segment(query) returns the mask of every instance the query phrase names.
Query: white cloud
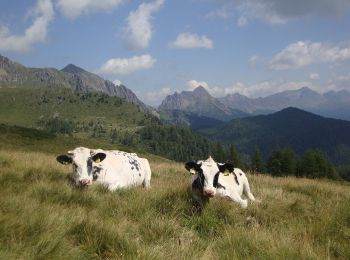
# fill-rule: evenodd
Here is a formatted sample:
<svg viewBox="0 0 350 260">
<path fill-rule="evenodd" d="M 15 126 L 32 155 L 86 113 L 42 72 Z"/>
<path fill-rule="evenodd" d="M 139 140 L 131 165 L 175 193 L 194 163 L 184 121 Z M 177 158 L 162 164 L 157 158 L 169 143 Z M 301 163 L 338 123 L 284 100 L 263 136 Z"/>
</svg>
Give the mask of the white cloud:
<svg viewBox="0 0 350 260">
<path fill-rule="evenodd" d="M 122 58 L 116 58 L 108 60 L 107 62 L 103 64 L 97 72 L 98 73 L 102 74 L 117 75 L 125 75 L 130 74 L 136 71 L 142 70 L 146 70 L 152 68 L 156 61 L 153 57 L 147 54 L 146 55 L 136 56 L 133 57 L 128 59 Z"/>
<path fill-rule="evenodd" d="M 25 52 L 30 51 L 34 44 L 46 41 L 48 28 L 49 24 L 54 18 L 54 13 L 53 6 L 51 0 L 38 0 L 38 1 L 34 9 L 30 10 L 29 14 L 35 17 L 32 25 L 28 27 L 25 31 L 23 35 L 17 35 L 11 34 L 10 29 L 4 25 L 0 25 L 0 50 L 2 51 Z"/>
<path fill-rule="evenodd" d="M 318 80 L 320 77 L 318 73 L 310 73 L 309 78 L 311 80 Z"/>
<path fill-rule="evenodd" d="M 237 24 L 239 27 L 243 27 L 247 25 L 248 21 L 248 19 L 244 16 L 240 16 L 237 22 Z"/>
<path fill-rule="evenodd" d="M 258 55 L 254 55 L 250 57 L 248 61 L 248 63 L 250 67 L 255 67 L 261 59 Z"/>
<path fill-rule="evenodd" d="M 148 3 L 143 3 L 138 7 L 136 11 L 131 11 L 127 19 L 127 24 L 124 28 L 124 41 L 127 49 L 132 50 L 143 49 L 148 47 L 153 34 L 153 31 L 151 22 L 153 13 L 157 12 L 160 9 L 164 2 L 164 0 L 158 0 Z"/>
<path fill-rule="evenodd" d="M 169 44 L 170 49 L 171 48 L 180 48 L 184 49 L 195 48 L 213 48 L 213 43 L 211 39 L 210 39 L 206 36 L 205 35 L 201 36 L 187 32 L 184 33 L 180 33 L 177 37 L 175 41 Z"/>
<path fill-rule="evenodd" d="M 320 43 L 315 43 L 307 41 L 298 41 L 300 42 L 293 43 L 289 45 L 283 50 L 274 56 L 270 63 L 270 68 L 275 70 L 296 69 L 312 64 L 317 63 L 331 63 L 344 61 L 350 59 L 350 46 L 346 47 L 330 46 Z"/>
<path fill-rule="evenodd" d="M 336 76 L 336 80 L 343 81 L 350 81 L 350 74 L 346 75 L 342 75 Z"/>
<path fill-rule="evenodd" d="M 205 82 L 199 82 L 195 80 L 190 80 L 192 81 L 187 82 L 187 86 L 188 90 L 193 90 L 199 86 L 203 86 L 212 96 L 217 97 L 222 97 L 231 94 L 239 93 L 239 94 L 254 98 L 267 96 L 272 94 L 287 90 L 294 90 L 299 89 L 306 86 L 312 88 L 317 88 L 311 82 L 303 81 L 287 81 L 283 80 L 265 81 L 255 83 L 249 85 L 242 82 L 237 82 L 230 86 L 224 87 L 214 86 L 210 86 Z M 318 91 L 329 89 L 329 86 L 317 86 L 320 88 Z"/>
<path fill-rule="evenodd" d="M 246 96 L 254 98 L 259 97 L 264 97 L 276 93 L 283 91 L 290 90 L 294 90 L 299 89 L 306 86 L 312 88 L 314 87 L 311 82 L 303 81 L 293 81 L 275 80 L 270 81 L 265 81 L 259 82 L 249 85 L 245 84 L 241 82 L 238 82 L 232 86 L 223 88 L 214 88 L 215 95 L 219 96 L 223 96 L 229 94 L 239 93 Z"/>
<path fill-rule="evenodd" d="M 233 3 L 225 3 L 225 4 L 221 6 L 217 9 L 212 11 L 206 15 L 206 18 L 213 18 L 217 17 L 225 19 L 227 19 L 230 17 L 234 14 L 235 7 Z"/>
<path fill-rule="evenodd" d="M 188 90 L 192 91 L 198 87 L 201 86 L 207 90 L 210 91 L 209 85 L 206 82 L 202 81 L 191 80 L 186 83 Z"/>
<path fill-rule="evenodd" d="M 158 106 L 164 99 L 167 95 L 173 94 L 173 92 L 170 88 L 166 87 L 167 88 L 163 88 L 157 91 L 152 91 L 143 93 L 141 92 L 137 92 L 137 95 L 141 97 L 142 97 L 142 101 L 149 105 L 156 106 Z"/>
<path fill-rule="evenodd" d="M 74 19 L 83 14 L 100 11 L 109 11 L 114 8 L 118 7 L 120 5 L 125 1 L 123 0 L 58 0 L 58 1 L 57 5 L 63 14 L 70 19 Z"/>
</svg>

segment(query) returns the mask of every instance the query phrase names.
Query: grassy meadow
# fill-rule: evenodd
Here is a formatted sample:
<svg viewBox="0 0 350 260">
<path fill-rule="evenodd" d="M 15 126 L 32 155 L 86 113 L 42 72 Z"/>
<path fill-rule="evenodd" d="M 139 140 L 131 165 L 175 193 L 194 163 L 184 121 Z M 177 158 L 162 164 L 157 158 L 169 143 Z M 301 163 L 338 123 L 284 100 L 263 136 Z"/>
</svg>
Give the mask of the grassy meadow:
<svg viewBox="0 0 350 260">
<path fill-rule="evenodd" d="M 81 140 L 62 137 L 44 136 L 36 141 L 30 133 L 24 135 L 13 130 L 6 134 L 0 134 L 1 145 L 0 152 L 0 259 L 116 259 L 120 258 L 159 259 L 350 259 L 350 187 L 347 183 L 293 178 L 273 178 L 268 176 L 248 175 L 254 195 L 263 201 L 258 204 L 249 204 L 248 209 L 241 209 L 238 204 L 222 199 L 212 200 L 201 212 L 195 207 L 187 190 L 191 178 L 181 165 L 149 154 L 142 154 L 150 159 L 152 171 L 152 187 L 149 191 L 141 188 L 111 192 L 100 186 L 94 186 L 84 189 L 78 189 L 70 185 L 68 178 L 72 168 L 58 164 L 55 160 L 56 155 L 74 147 L 74 143 L 80 145 L 85 143 Z M 104 147 L 104 144 L 93 141 L 85 146 Z"/>
</svg>

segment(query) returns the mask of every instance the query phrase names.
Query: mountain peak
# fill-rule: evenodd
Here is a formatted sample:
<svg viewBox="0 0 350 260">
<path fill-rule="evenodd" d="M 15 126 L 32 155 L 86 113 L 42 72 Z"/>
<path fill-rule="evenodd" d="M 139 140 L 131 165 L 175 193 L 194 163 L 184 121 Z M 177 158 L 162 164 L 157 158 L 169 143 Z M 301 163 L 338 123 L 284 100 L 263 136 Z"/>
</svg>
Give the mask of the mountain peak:
<svg viewBox="0 0 350 260">
<path fill-rule="evenodd" d="M 306 86 L 305 86 L 301 88 L 300 87 L 299 91 L 313 91 L 313 90 Z"/>
<path fill-rule="evenodd" d="M 200 85 L 201 86 L 199 86 L 192 91 L 194 92 L 206 92 L 207 94 L 207 91 L 204 87 Z"/>
<path fill-rule="evenodd" d="M 197 95 L 195 96 L 200 96 L 204 97 L 204 96 L 208 97 L 212 97 L 211 96 L 207 90 L 202 86 L 198 86 L 197 88 L 193 90 L 193 94 Z"/>
<path fill-rule="evenodd" d="M 73 64 L 69 64 L 65 67 L 60 71 L 71 73 L 74 74 L 78 74 L 81 73 L 86 72 L 85 70 Z"/>
</svg>

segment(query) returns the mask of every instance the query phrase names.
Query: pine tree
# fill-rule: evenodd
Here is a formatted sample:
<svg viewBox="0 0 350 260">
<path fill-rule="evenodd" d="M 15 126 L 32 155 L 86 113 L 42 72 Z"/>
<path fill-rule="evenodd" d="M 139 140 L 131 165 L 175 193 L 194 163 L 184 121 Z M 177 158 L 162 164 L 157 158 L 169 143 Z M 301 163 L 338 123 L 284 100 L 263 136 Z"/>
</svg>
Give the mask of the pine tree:
<svg viewBox="0 0 350 260">
<path fill-rule="evenodd" d="M 283 156 L 281 150 L 277 148 L 278 149 L 273 150 L 268 160 L 267 167 L 268 172 L 272 175 L 275 176 L 283 176 L 282 167 L 282 158 Z"/>
<path fill-rule="evenodd" d="M 232 143 L 229 148 L 228 155 L 228 161 L 231 161 L 234 165 L 234 166 L 238 168 L 242 168 L 243 166 L 240 156 L 235 147 Z"/>
<path fill-rule="evenodd" d="M 339 177 L 338 173 L 337 173 L 335 168 L 331 162 L 327 160 L 323 153 L 320 151 L 307 151 L 305 153 L 301 164 L 300 175 L 309 178 L 323 178 L 338 179 Z"/>
<path fill-rule="evenodd" d="M 261 157 L 261 153 L 259 149 L 257 147 L 252 157 L 251 162 L 251 168 L 254 173 L 263 173 L 264 171 L 264 163 Z"/>
<path fill-rule="evenodd" d="M 213 156 L 215 160 L 215 161 L 220 162 L 224 162 L 226 161 L 226 157 L 227 157 L 224 149 L 222 145 L 223 144 L 218 143 L 215 145 L 214 152 Z"/>
<path fill-rule="evenodd" d="M 295 176 L 296 174 L 297 169 L 298 165 L 298 158 L 292 149 L 288 148 L 282 152 L 282 174 L 288 176 Z"/>
</svg>

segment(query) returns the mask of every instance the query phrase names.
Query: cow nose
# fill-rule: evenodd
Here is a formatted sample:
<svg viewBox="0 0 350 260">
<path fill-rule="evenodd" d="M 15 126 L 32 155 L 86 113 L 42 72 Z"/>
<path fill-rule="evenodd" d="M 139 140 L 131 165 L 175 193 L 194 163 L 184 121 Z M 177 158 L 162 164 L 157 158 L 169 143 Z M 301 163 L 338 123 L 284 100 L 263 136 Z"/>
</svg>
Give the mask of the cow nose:
<svg viewBox="0 0 350 260">
<path fill-rule="evenodd" d="M 81 179 L 80 181 L 79 179 L 79 183 L 81 186 L 85 186 L 89 184 L 91 182 L 87 179 Z"/>
<path fill-rule="evenodd" d="M 204 190 L 204 195 L 208 197 L 214 197 L 215 192 L 212 190 Z"/>
</svg>

